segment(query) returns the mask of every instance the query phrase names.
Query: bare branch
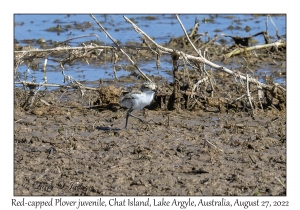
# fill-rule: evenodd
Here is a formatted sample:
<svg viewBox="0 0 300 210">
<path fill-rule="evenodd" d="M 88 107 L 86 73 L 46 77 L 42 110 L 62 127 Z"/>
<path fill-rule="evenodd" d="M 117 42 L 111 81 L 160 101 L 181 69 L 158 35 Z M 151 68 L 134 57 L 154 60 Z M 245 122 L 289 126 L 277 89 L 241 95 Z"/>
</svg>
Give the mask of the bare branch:
<svg viewBox="0 0 300 210">
<path fill-rule="evenodd" d="M 67 85 L 51 84 L 43 84 L 44 87 L 50 87 L 65 88 L 76 88 L 79 86 L 75 85 Z M 38 83 L 23 81 L 19 82 L 15 82 L 14 84 L 16 85 L 17 84 L 22 84 L 24 86 L 39 86 L 40 84 Z M 97 88 L 87 87 L 89 86 L 84 86 L 85 89 L 90 90 L 97 90 Z"/>
<path fill-rule="evenodd" d="M 246 48 L 238 48 L 229 53 L 228 52 L 225 56 L 228 58 L 232 56 L 232 55 L 236 55 L 241 53 L 244 52 L 250 51 L 252 50 L 266 48 L 273 47 L 286 46 L 286 43 L 281 40 L 278 41 L 270 44 L 267 44 L 259 45 L 255 46 Z"/>
<path fill-rule="evenodd" d="M 247 73 L 246 77 L 247 89 L 247 95 L 249 102 L 249 103 L 251 107 L 252 113 L 253 118 L 254 116 L 254 111 L 253 106 L 251 101 L 251 97 L 249 87 L 249 77 Z"/>
<path fill-rule="evenodd" d="M 203 58 L 201 54 L 201 52 L 200 54 L 197 48 L 196 48 L 190 39 L 181 21 L 178 15 L 176 13 L 175 15 L 181 26 L 189 42 L 194 49 L 198 54 L 199 56 Z"/>
<path fill-rule="evenodd" d="M 216 64 L 202 57 L 198 57 L 190 55 L 187 54 L 181 51 L 179 51 L 179 54 L 183 55 L 188 59 L 192 61 L 204 63 L 216 69 L 232 75 L 236 75 L 237 73 L 227 68 Z M 172 49 L 170 49 L 162 46 L 158 44 L 152 39 L 143 31 L 130 20 L 125 16 L 123 16 L 125 20 L 131 24 L 137 33 L 138 33 L 145 37 L 151 42 L 164 53 L 172 54 L 175 51 Z M 272 86 L 264 84 L 253 78 L 249 78 L 249 82 L 252 83 L 261 85 L 262 88 L 265 88 L 272 89 Z M 245 81 L 246 80 L 246 76 L 242 75 L 238 76 L 243 80 Z M 280 87 L 284 92 L 286 89 L 282 87 Z"/>
<path fill-rule="evenodd" d="M 113 39 L 105 29 L 91 13 L 90 15 L 95 21 L 98 25 L 105 33 L 113 42 L 117 47 L 127 58 L 131 63 L 142 75 L 142 76 L 150 82 L 152 82 L 140 69 L 130 57 L 130 56 L 127 55 L 123 49 L 122 50 L 116 40 Z"/>
</svg>

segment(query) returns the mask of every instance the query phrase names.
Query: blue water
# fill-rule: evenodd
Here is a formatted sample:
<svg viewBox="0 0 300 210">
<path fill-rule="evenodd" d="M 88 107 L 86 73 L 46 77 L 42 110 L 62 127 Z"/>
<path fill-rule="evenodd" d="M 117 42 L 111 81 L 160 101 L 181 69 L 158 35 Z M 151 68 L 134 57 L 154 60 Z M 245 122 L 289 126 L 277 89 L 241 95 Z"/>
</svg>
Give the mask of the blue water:
<svg viewBox="0 0 300 210">
<path fill-rule="evenodd" d="M 21 45 L 27 45 L 26 40 L 43 38 L 48 41 L 50 40 L 59 42 L 77 36 L 91 34 L 96 34 L 105 45 L 114 45 L 99 28 L 92 18 L 87 14 L 80 14 L 70 15 L 64 14 L 60 15 L 56 14 L 42 14 L 38 15 L 24 14 L 15 14 L 14 19 L 15 24 L 14 37 Z M 203 14 L 178 14 L 181 20 L 187 30 L 192 28 L 196 17 L 199 21 L 200 25 L 198 33 L 202 33 L 207 32 L 211 38 L 218 34 L 224 33 L 233 36 L 248 36 L 265 30 L 266 16 L 222 14 L 215 15 Z M 163 15 L 157 14 L 124 14 L 157 42 L 162 44 L 169 42 L 170 38 L 183 35 L 183 32 L 176 18 L 173 14 L 167 14 Z M 97 19 L 106 29 L 113 38 L 124 44 L 130 41 L 141 41 L 140 35 L 136 33 L 130 24 L 126 22 L 122 15 L 116 14 L 93 14 Z M 112 65 L 109 60 L 103 67 L 95 66 L 80 62 L 76 63 L 71 66 L 66 65 L 65 73 L 80 81 L 92 81 L 100 79 L 113 79 Z M 155 66 L 155 58 L 150 62 L 142 62 L 140 68 L 148 74 L 153 75 L 160 75 L 166 77 L 171 82 L 172 78 L 167 72 L 172 69 L 172 64 L 169 59 L 163 60 L 158 71 Z M 57 64 L 48 60 L 47 73 L 48 83 L 63 84 L 63 76 L 60 69 Z M 81 24 L 85 22 L 91 24 L 91 27 L 83 29 L 71 28 L 63 32 L 50 32 L 45 30 L 60 24 L 63 28 L 68 25 Z M 286 36 L 286 15 L 279 16 L 271 16 L 278 29 L 280 35 Z M 43 62 L 36 71 L 30 70 L 31 74 L 35 77 L 36 82 L 43 82 Z M 96 37 L 86 37 L 67 42 L 72 46 L 77 46 L 86 41 L 96 40 Z M 23 79 L 28 67 L 24 64 L 17 69 Z M 276 39 L 275 29 L 269 20 L 269 34 Z M 129 75 L 128 71 L 122 69 L 117 72 L 117 77 Z M 262 35 L 255 38 L 259 45 L 264 42 Z M 225 38 L 229 45 L 234 44 L 230 38 Z M 245 26 L 249 26 L 252 29 L 246 33 Z M 27 73 L 29 82 L 32 78 Z M 203 41 L 208 37 L 202 37 Z M 125 63 L 117 63 L 118 66 Z M 40 46 L 32 46 L 37 48 Z M 228 26 L 231 26 L 231 31 Z"/>
</svg>

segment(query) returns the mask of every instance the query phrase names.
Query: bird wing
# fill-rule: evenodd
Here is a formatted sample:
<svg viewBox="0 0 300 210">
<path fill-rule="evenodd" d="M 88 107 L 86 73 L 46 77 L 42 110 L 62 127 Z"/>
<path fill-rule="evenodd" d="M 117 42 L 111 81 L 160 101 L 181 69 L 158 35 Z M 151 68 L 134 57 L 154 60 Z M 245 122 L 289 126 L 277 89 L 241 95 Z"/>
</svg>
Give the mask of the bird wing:
<svg viewBox="0 0 300 210">
<path fill-rule="evenodd" d="M 139 98 L 136 96 L 142 94 L 142 92 L 138 90 L 135 90 L 131 92 L 122 97 L 120 101 L 123 101 L 127 99 L 134 99 Z"/>
</svg>

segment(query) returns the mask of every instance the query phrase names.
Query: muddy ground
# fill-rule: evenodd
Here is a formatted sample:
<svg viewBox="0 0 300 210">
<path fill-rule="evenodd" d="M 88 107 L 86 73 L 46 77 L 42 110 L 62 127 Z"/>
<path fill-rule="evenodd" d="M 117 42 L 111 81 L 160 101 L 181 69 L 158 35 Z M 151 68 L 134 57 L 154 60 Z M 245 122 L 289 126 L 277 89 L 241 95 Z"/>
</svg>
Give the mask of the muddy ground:
<svg viewBox="0 0 300 210">
<path fill-rule="evenodd" d="M 32 107 L 26 111 L 16 105 L 24 92 L 22 89 L 15 89 L 14 138 L 14 195 L 52 195 L 109 195 L 113 196 L 122 195 L 154 195 L 158 196 L 169 195 L 210 196 L 217 195 L 251 195 L 286 195 L 286 112 L 275 109 L 258 110 L 254 119 L 246 112 L 230 110 L 226 112 L 212 112 L 200 109 L 191 111 L 187 110 L 173 111 L 158 109 L 132 112 L 144 118 L 150 123 L 144 123 L 134 118 L 129 118 L 129 125 L 127 130 L 123 129 L 125 124 L 126 109 L 121 108 L 116 110 L 96 108 L 88 108 L 77 90 L 69 90 L 65 92 L 61 90 L 43 92 L 43 100 L 54 102 L 49 106 Z M 107 126 L 112 129 L 106 131 Z"/>
<path fill-rule="evenodd" d="M 160 90 L 156 96 L 153 104 L 144 111 L 134 111 L 133 113 L 147 120 L 148 124 L 130 117 L 128 130 L 123 129 L 127 110 L 118 106 L 118 99 L 125 85 L 117 84 L 102 84 L 102 89 L 98 91 L 87 90 L 82 97 L 78 89 L 39 90 L 34 103 L 28 106 L 29 90 L 15 87 L 14 95 L 14 196 L 34 195 L 63 196 L 85 195 L 114 196 L 122 195 L 133 196 L 145 195 L 162 196 L 172 195 L 193 196 L 228 196 L 232 195 L 243 196 L 286 196 L 286 115 L 284 94 L 274 88 L 264 95 L 265 99 L 260 105 L 257 100 L 258 90 L 256 85 L 251 87 L 255 110 L 253 117 L 247 97 L 240 98 L 245 92 L 245 85 L 236 78 L 220 72 L 213 73 L 216 82 L 213 95 L 209 83 L 202 86 L 196 100 L 187 95 L 194 81 L 200 78 L 191 71 L 188 76 L 184 70 L 180 71 L 182 96 L 183 103 L 180 110 L 172 110 L 168 104 L 173 86 L 159 78 L 152 78 L 158 85 Z M 264 50 L 252 56 L 248 54 L 224 60 L 222 49 L 216 50 L 209 49 L 212 53 L 209 58 L 212 62 L 221 61 L 227 65 L 246 62 L 238 71 L 245 73 L 266 66 L 271 72 L 271 76 L 265 76 L 264 82 L 272 85 L 273 76 L 286 75 L 285 52 Z M 185 52 L 194 52 L 192 48 Z M 139 86 L 141 82 L 133 82 Z M 146 57 L 149 53 L 140 55 Z"/>
</svg>

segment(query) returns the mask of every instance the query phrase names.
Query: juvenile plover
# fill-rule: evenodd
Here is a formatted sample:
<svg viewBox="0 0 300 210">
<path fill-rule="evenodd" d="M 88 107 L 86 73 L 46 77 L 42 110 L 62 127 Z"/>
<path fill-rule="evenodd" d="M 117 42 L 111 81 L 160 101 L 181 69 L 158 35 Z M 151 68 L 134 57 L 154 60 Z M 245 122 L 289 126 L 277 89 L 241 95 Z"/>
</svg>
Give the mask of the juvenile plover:
<svg viewBox="0 0 300 210">
<path fill-rule="evenodd" d="M 140 89 L 141 90 L 134 90 L 122 97 L 120 100 L 121 105 L 130 109 L 127 111 L 126 120 L 125 129 L 127 128 L 128 120 L 129 115 L 133 117 L 135 117 L 140 120 L 143 121 L 143 120 L 136 116 L 130 113 L 134 110 L 140 110 L 144 108 L 146 106 L 150 104 L 154 97 L 154 95 L 156 91 L 156 86 L 154 83 L 148 82 L 144 82 Z"/>
</svg>

